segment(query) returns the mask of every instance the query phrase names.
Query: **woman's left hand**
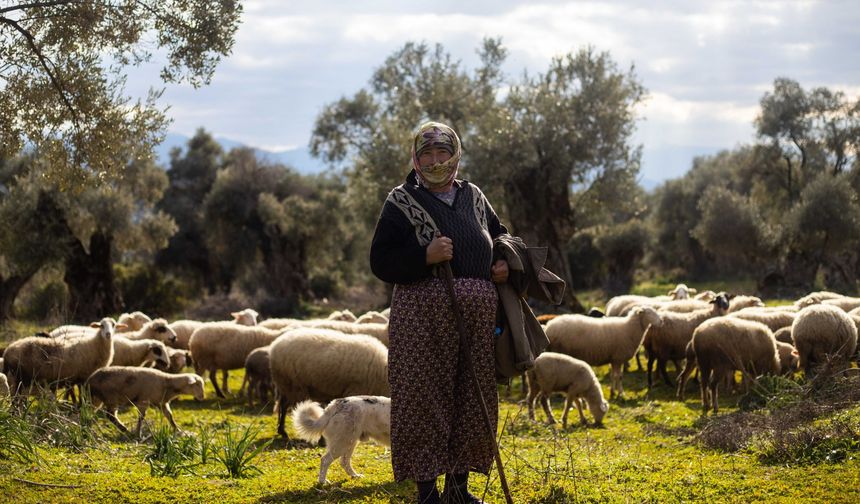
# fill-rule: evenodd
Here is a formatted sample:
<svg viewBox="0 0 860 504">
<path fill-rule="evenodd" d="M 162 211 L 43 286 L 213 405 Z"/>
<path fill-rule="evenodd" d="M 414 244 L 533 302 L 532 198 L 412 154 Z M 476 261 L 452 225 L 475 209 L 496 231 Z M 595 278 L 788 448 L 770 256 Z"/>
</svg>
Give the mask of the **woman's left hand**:
<svg viewBox="0 0 860 504">
<path fill-rule="evenodd" d="M 507 281 L 509 273 L 508 264 L 505 260 L 500 259 L 495 261 L 491 267 L 492 281 L 498 284 L 504 283 Z"/>
</svg>

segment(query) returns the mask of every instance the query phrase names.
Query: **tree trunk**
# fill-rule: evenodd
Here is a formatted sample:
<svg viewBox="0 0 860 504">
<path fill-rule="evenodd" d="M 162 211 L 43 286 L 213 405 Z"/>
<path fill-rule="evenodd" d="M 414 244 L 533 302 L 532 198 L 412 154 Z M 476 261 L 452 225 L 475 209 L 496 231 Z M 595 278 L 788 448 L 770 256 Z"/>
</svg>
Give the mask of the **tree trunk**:
<svg viewBox="0 0 860 504">
<path fill-rule="evenodd" d="M 279 314 L 285 315 L 297 312 L 298 304 L 300 300 L 312 297 L 308 277 L 306 244 L 280 235 L 274 236 L 267 233 L 261 243 L 261 250 L 266 271 L 266 290 L 278 307 Z"/>
<path fill-rule="evenodd" d="M 0 322 L 5 322 L 14 316 L 13 304 L 20 290 L 35 273 L 35 271 L 24 275 L 14 275 L 8 278 L 0 278 Z"/>
<path fill-rule="evenodd" d="M 89 322 L 120 311 L 123 307 L 120 293 L 114 282 L 112 255 L 112 237 L 98 230 L 90 238 L 89 254 L 78 240 L 71 245 L 71 252 L 65 261 L 66 269 L 64 279 L 69 288 L 70 298 L 70 312 L 72 319 L 81 322 Z"/>
<path fill-rule="evenodd" d="M 575 312 L 584 312 L 584 308 L 573 293 L 571 270 L 567 261 L 564 246 L 572 232 L 572 227 L 568 223 L 572 221 L 572 214 L 569 201 L 569 192 L 566 184 L 552 186 L 547 177 L 541 174 L 547 170 L 531 169 L 524 169 L 512 175 L 505 183 L 506 195 L 506 205 L 511 223 L 511 231 L 531 246 L 548 246 L 548 255 L 546 267 L 565 280 L 567 286 L 562 303 Z"/>
</svg>

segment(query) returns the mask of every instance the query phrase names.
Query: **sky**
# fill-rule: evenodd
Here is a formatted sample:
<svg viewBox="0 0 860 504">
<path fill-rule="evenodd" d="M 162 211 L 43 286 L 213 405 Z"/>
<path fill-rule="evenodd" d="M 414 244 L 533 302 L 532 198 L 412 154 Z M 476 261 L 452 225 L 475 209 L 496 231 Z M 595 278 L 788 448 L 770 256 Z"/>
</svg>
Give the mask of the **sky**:
<svg viewBox="0 0 860 504">
<path fill-rule="evenodd" d="M 681 0 L 667 1 L 437 1 L 429 3 L 394 1 L 318 1 L 247 0 L 232 55 L 220 63 L 211 85 L 196 90 L 187 85 L 168 85 L 162 98 L 173 121 L 168 131 L 189 136 L 200 126 L 215 135 L 271 151 L 306 149 L 315 119 L 326 105 L 366 87 L 375 69 L 408 41 L 440 44 L 468 69 L 478 65 L 477 50 L 484 37 L 500 37 L 509 54 L 504 68 L 511 81 L 546 70 L 551 59 L 591 45 L 598 51 L 608 51 L 621 70 L 632 66 L 649 95 L 637 109 L 637 129 L 632 141 L 644 147 L 640 178 L 650 184 L 683 175 L 690 167 L 693 157 L 755 141 L 754 122 L 762 95 L 771 89 L 775 77 L 794 78 L 806 89 L 823 85 L 855 98 L 860 96 L 860 5 L 856 0 L 754 1 Z M 129 72 L 129 93 L 141 97 L 150 86 L 160 87 L 157 56 L 153 63 Z"/>
</svg>

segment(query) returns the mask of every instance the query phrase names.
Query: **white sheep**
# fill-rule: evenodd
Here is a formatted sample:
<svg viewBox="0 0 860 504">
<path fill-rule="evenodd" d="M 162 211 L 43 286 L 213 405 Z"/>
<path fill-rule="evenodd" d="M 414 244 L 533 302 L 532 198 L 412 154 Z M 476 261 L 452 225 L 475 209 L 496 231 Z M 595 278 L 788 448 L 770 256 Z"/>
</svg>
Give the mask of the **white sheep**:
<svg viewBox="0 0 860 504">
<path fill-rule="evenodd" d="M 159 318 L 145 323 L 141 329 L 134 331 L 127 331 L 122 333 L 121 337 L 132 340 L 154 339 L 166 343 L 173 343 L 176 339 L 176 335 L 164 319 Z M 57 338 L 78 338 L 87 335 L 91 335 L 97 331 L 88 327 L 83 330 L 74 331 L 70 330 L 65 331 Z M 121 324 L 117 324 L 116 327 L 125 327 Z"/>
<path fill-rule="evenodd" d="M 259 315 L 256 311 L 250 308 L 246 308 L 238 312 L 231 312 L 232 321 L 205 322 L 193 320 L 177 320 L 168 325 L 176 333 L 176 341 L 170 345 L 175 348 L 189 350 L 189 343 L 191 336 L 195 330 L 206 324 L 219 324 L 223 322 L 230 322 L 241 325 L 248 326 L 253 326 L 257 325 L 257 319 Z"/>
<path fill-rule="evenodd" d="M 120 406 L 131 403 L 137 408 L 139 413 L 136 431 L 139 436 L 148 406 L 157 406 L 168 420 L 174 431 L 178 430 L 169 403 L 181 394 L 191 394 L 198 400 L 204 399 L 204 383 L 202 378 L 194 374 L 170 374 L 152 368 L 112 366 L 95 371 L 86 382 L 91 394 L 93 405 L 98 406 L 104 404 L 108 418 L 123 432 L 129 433 L 128 429 L 116 416 L 116 411 Z"/>
<path fill-rule="evenodd" d="M 781 368 L 781 375 L 790 376 L 799 368 L 799 355 L 794 346 L 788 343 L 784 343 L 777 340 L 777 348 L 779 356 Z"/>
<path fill-rule="evenodd" d="M 712 402 L 714 414 L 718 413 L 718 385 L 732 379 L 735 370 L 743 372 L 745 386 L 749 388 L 749 381 L 758 375 L 767 373 L 778 374 L 780 370 L 780 362 L 776 342 L 769 328 L 758 322 L 729 317 L 720 317 L 705 321 L 696 329 L 689 346 L 692 354 L 688 356 L 687 363 L 679 378 L 678 393 L 679 397 L 683 397 L 683 389 L 693 368 L 698 365 L 700 372 L 700 388 L 704 414 L 708 412 Z"/>
<path fill-rule="evenodd" d="M 376 323 L 381 324 L 385 324 L 389 321 L 388 317 L 387 317 L 376 311 L 368 311 L 357 318 L 355 322 L 357 324 Z"/>
<path fill-rule="evenodd" d="M 566 392 L 562 421 L 563 428 L 567 428 L 567 416 L 572 404 L 576 404 L 582 424 L 587 426 L 588 422 L 582 411 L 584 403 L 587 402 L 596 426 L 602 425 L 602 420 L 609 407 L 604 398 L 600 384 L 592 368 L 585 362 L 566 355 L 553 352 L 543 352 L 535 360 L 533 368 L 527 372 L 529 391 L 527 399 L 529 419 L 535 420 L 534 403 L 539 397 L 549 424 L 556 424 L 549 403 L 549 395 L 554 392 Z"/>
<path fill-rule="evenodd" d="M 777 341 L 780 342 L 789 344 L 793 346 L 793 340 L 791 334 L 791 326 L 781 328 L 774 332 L 774 336 Z"/>
<path fill-rule="evenodd" d="M 114 354 L 111 363 L 112 366 L 140 366 L 150 364 L 169 366 L 169 361 L 167 347 L 160 341 L 152 339 L 132 340 L 120 336 L 113 337 Z"/>
<path fill-rule="evenodd" d="M 270 364 L 270 346 L 258 348 L 249 353 L 245 361 L 245 374 L 242 386 L 239 393 L 240 396 L 247 386 L 248 407 L 253 407 L 254 395 L 256 395 L 261 404 L 268 401 L 269 392 L 273 391 Z"/>
<path fill-rule="evenodd" d="M 656 309 L 664 303 L 672 299 L 668 296 L 661 296 L 651 297 L 639 295 L 622 295 L 611 298 L 607 303 L 604 312 L 607 317 L 612 317 L 625 316 L 633 308 L 640 306 L 648 306 Z"/>
<path fill-rule="evenodd" d="M 82 333 L 87 334 L 91 334 L 97 331 L 93 330 L 93 325 L 64 325 L 56 328 L 47 333 L 49 337 L 54 338 L 70 335 L 78 336 Z M 105 317 L 110 320 L 116 328 L 117 321 L 111 317 Z M 128 329 L 124 327 L 121 329 L 125 330 Z"/>
<path fill-rule="evenodd" d="M 829 299 L 836 299 L 844 297 L 842 294 L 826 291 L 811 292 L 805 296 L 800 298 L 794 302 L 794 305 L 801 309 L 815 304 L 819 304 L 823 301 Z"/>
<path fill-rule="evenodd" d="M 118 324 L 125 324 L 126 328 L 121 331 L 118 330 L 117 333 L 136 331 L 142 329 L 144 325 L 152 320 L 149 316 L 139 311 L 137 311 L 130 313 L 125 313 L 121 314 L 117 321 Z"/>
<path fill-rule="evenodd" d="M 0 397 L 7 397 L 10 395 L 10 391 L 9 387 L 8 380 L 5 374 L 0 373 Z"/>
<path fill-rule="evenodd" d="M 375 395 L 390 396 L 390 387 L 388 381 L 388 352 L 386 347 L 374 337 L 363 335 L 347 335 L 333 330 L 317 328 L 298 328 L 285 333 L 272 343 L 270 354 L 271 377 L 276 391 L 276 409 L 278 413 L 278 434 L 287 437 L 284 425 L 287 410 L 302 400 L 329 401 L 337 398 L 357 395 Z"/>
<path fill-rule="evenodd" d="M 791 326 L 796 316 L 796 312 L 784 310 L 766 310 L 762 308 L 746 308 L 730 314 L 728 316 L 737 318 L 759 322 L 765 324 L 773 331 L 777 331 L 780 329 Z"/>
<path fill-rule="evenodd" d="M 387 347 L 389 342 L 388 322 L 382 323 L 366 323 L 358 324 L 351 322 L 332 320 L 323 320 L 318 319 L 306 321 L 298 326 L 293 326 L 292 328 L 304 327 L 330 329 L 346 334 L 361 334 L 375 337 Z"/>
<path fill-rule="evenodd" d="M 349 309 L 343 309 L 345 310 L 340 310 L 330 313 L 327 318 L 329 320 L 333 320 L 350 322 L 354 322 L 358 319 Z"/>
<path fill-rule="evenodd" d="M 860 298 L 854 297 L 840 297 L 842 298 L 830 299 L 821 300 L 821 304 L 835 306 L 847 312 L 855 309 L 860 308 Z"/>
<path fill-rule="evenodd" d="M 169 347 L 167 347 L 167 351 L 168 363 L 166 364 L 157 362 L 154 367 L 159 370 L 174 374 L 179 373 L 192 363 L 190 353 L 188 350 L 177 349 Z"/>
<path fill-rule="evenodd" d="M 582 315 L 563 315 L 555 318 L 547 323 L 545 332 L 549 340 L 547 350 L 565 354 L 584 361 L 593 366 L 612 364 L 610 397 L 620 397 L 623 392 L 622 379 L 623 365 L 634 356 L 642 340 L 644 332 L 648 325 L 658 326 L 662 324 L 661 316 L 651 307 L 637 307 L 626 317 L 615 317 L 595 318 Z"/>
<path fill-rule="evenodd" d="M 192 334 L 189 344 L 189 349 L 193 358 L 195 371 L 202 376 L 205 371 L 209 371 L 209 377 L 218 396 L 223 398 L 229 390 L 224 382 L 224 391 L 218 386 L 216 373 L 219 369 L 224 371 L 243 368 L 248 354 L 255 349 L 271 344 L 283 332 L 278 330 L 271 330 L 258 326 L 246 326 L 228 322 L 204 324 Z"/>
<path fill-rule="evenodd" d="M 10 388 L 18 395 L 22 387 L 29 387 L 35 383 L 46 383 L 52 387 L 81 385 L 95 369 L 109 365 L 113 356 L 112 339 L 116 328 L 111 318 L 103 318 L 101 322 L 92 324 L 99 331 L 76 338 L 47 338 L 35 336 L 23 338 L 10 344 L 4 352 L 3 372 L 9 379 Z"/>
<path fill-rule="evenodd" d="M 825 304 L 817 304 L 806 307 L 799 312 L 792 326 L 791 331 L 794 345 L 799 355 L 799 365 L 808 376 L 815 373 L 815 368 L 828 362 L 832 365 L 835 372 L 843 369 L 849 365 L 849 359 L 853 357 L 857 344 L 858 331 L 854 319 L 838 307 Z"/>
<path fill-rule="evenodd" d="M 666 294 L 674 300 L 678 300 L 689 299 L 691 294 L 697 294 L 697 289 L 687 287 L 685 284 L 681 283 L 676 285 L 674 289 L 670 291 Z"/>
<path fill-rule="evenodd" d="M 642 343 L 648 357 L 647 368 L 647 380 L 649 391 L 652 386 L 652 371 L 656 362 L 658 371 L 668 386 L 674 386 L 669 377 L 666 368 L 667 361 L 674 361 L 676 372 L 680 371 L 680 361 L 685 358 L 685 350 L 696 328 L 706 320 L 726 314 L 729 307 L 729 300 L 725 294 L 720 294 L 705 308 L 688 313 L 664 312 L 659 312 L 663 323 L 658 326 L 652 325 L 645 331 Z"/>
</svg>

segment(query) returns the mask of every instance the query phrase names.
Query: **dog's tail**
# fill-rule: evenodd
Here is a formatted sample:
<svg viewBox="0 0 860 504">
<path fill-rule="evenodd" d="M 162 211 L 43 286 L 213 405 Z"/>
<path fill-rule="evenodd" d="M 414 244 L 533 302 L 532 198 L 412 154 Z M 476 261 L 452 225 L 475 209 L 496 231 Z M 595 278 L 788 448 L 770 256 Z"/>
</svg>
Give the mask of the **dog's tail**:
<svg viewBox="0 0 860 504">
<path fill-rule="evenodd" d="M 319 403 L 310 400 L 306 400 L 297 405 L 292 414 L 293 425 L 297 435 L 299 438 L 312 443 L 316 443 L 322 435 L 329 421 L 331 415 L 326 415 Z"/>
</svg>

